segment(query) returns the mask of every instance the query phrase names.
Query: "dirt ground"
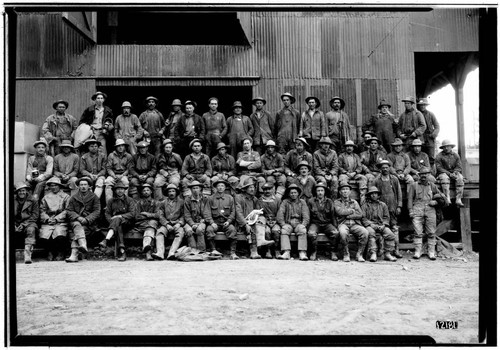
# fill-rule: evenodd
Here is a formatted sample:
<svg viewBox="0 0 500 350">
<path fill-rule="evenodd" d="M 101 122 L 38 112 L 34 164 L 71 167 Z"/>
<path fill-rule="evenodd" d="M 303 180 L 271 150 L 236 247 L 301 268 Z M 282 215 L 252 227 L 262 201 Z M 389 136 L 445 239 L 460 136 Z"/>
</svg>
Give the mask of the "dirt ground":
<svg viewBox="0 0 500 350">
<path fill-rule="evenodd" d="M 16 264 L 17 284 L 18 330 L 23 335 L 300 335 L 430 335 L 439 343 L 477 343 L 479 286 L 478 261 L 442 259 L 432 262 L 425 257 L 418 261 L 411 259 L 411 254 L 405 252 L 405 257 L 394 263 L 379 261 L 375 263 L 347 263 L 324 260 L 313 262 L 266 260 L 215 261 L 199 262 L 146 261 L 130 259 L 123 263 L 115 261 L 81 261 L 75 265 L 62 262 L 35 261 L 32 265 Z M 436 330 L 436 320 L 458 321 L 458 330 Z"/>
</svg>

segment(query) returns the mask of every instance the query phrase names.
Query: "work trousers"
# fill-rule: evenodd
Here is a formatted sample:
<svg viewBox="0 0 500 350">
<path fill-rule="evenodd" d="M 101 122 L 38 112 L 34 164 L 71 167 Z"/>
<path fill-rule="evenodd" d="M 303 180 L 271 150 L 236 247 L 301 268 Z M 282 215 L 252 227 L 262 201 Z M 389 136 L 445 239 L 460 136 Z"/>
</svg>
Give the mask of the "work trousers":
<svg viewBox="0 0 500 350">
<path fill-rule="evenodd" d="M 153 186 L 154 184 L 154 180 L 156 180 L 152 177 L 148 177 L 145 181 L 141 181 L 138 177 L 131 177 L 130 180 L 129 196 L 135 199 L 139 199 L 138 187 L 139 187 L 146 183 Z"/>
<path fill-rule="evenodd" d="M 212 193 L 211 188 L 211 182 L 210 177 L 204 174 L 191 174 L 194 180 L 190 180 L 185 177 L 181 181 L 183 189 L 183 193 L 184 197 L 191 196 L 192 193 L 190 188 L 189 185 L 195 180 L 199 181 L 202 184 L 203 188 L 203 194 L 209 197 Z"/>
<path fill-rule="evenodd" d="M 196 230 L 193 230 L 191 226 L 189 224 L 185 224 L 184 229 L 185 234 L 188 239 L 188 241 L 193 242 L 193 235 L 194 237 L 196 242 L 196 246 L 192 248 L 196 248 L 201 251 L 206 251 L 205 236 L 206 226 L 204 223 L 200 223 L 196 228 Z"/>
<path fill-rule="evenodd" d="M 36 235 L 37 225 L 33 223 L 31 223 L 26 226 L 22 232 L 16 232 L 16 234 L 23 234 L 25 237 L 24 244 L 27 245 L 34 245 L 36 241 Z"/>
<path fill-rule="evenodd" d="M 364 249 L 368 241 L 368 231 L 363 226 L 356 224 L 340 224 L 338 227 L 340 238 L 341 243 L 343 246 L 347 246 L 349 242 L 349 234 L 353 234 L 357 238 L 358 244 L 358 249 Z"/>
<path fill-rule="evenodd" d="M 287 223 L 281 227 L 281 250 L 291 250 L 289 235 L 296 235 L 298 242 L 298 251 L 307 251 L 307 230 L 305 226 L 300 223 L 298 219 L 291 219 L 290 223 Z"/>
<path fill-rule="evenodd" d="M 417 243 L 419 242 L 421 243 L 425 232 L 430 243 L 431 242 L 435 242 L 436 220 L 436 210 L 432 207 L 427 204 L 421 202 L 414 205 L 413 208 L 414 218 L 413 216 L 412 223 L 414 228 L 415 238 Z"/>
<path fill-rule="evenodd" d="M 323 233 L 330 239 L 331 247 L 332 251 L 336 251 L 338 245 L 339 235 L 339 231 L 335 228 L 333 224 L 320 224 L 312 223 L 309 227 L 308 234 L 307 232 L 308 240 L 308 244 L 312 252 L 317 250 L 317 241 L 318 231 Z"/>
<path fill-rule="evenodd" d="M 365 227 L 369 234 L 368 243 L 368 249 L 370 253 L 377 253 L 377 241 L 383 240 L 383 249 L 385 253 L 394 251 L 395 247 L 395 236 L 393 232 L 387 227 L 382 230 L 376 230 L 371 227 Z"/>
<path fill-rule="evenodd" d="M 438 177 L 439 183 L 443 185 L 450 184 L 451 180 L 451 179 L 448 174 L 442 173 L 438 175 Z M 459 187 L 464 186 L 464 179 L 462 174 L 458 173 L 456 178 L 454 181 L 456 186 Z"/>
<path fill-rule="evenodd" d="M 354 179 L 357 183 L 360 190 L 363 189 L 367 189 L 367 177 L 361 174 L 357 174 L 351 178 L 349 178 L 346 174 L 342 174 L 340 175 L 339 176 L 339 182 L 342 183 L 348 183 L 350 179 Z"/>
<path fill-rule="evenodd" d="M 109 225 L 108 229 L 112 229 L 114 230 L 114 234 L 117 244 L 119 248 L 125 248 L 124 241 L 124 231 L 130 229 L 128 220 L 125 220 L 119 217 L 119 218 L 112 219 Z"/>
<path fill-rule="evenodd" d="M 206 233 L 207 239 L 212 240 L 215 238 L 217 232 L 224 232 L 224 233 L 229 240 L 236 240 L 237 236 L 237 234 L 235 226 L 231 224 L 226 227 L 223 226 L 223 223 L 216 223 L 217 225 L 217 230 L 213 230 L 215 229 L 210 225 L 206 225 Z"/>
</svg>

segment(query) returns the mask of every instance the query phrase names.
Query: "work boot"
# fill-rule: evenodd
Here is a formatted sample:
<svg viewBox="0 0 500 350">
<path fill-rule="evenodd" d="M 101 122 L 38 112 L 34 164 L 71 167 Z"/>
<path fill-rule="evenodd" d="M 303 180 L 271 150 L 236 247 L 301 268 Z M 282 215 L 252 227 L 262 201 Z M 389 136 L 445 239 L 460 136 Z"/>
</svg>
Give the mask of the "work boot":
<svg viewBox="0 0 500 350">
<path fill-rule="evenodd" d="M 54 255 L 52 251 L 49 251 L 47 255 L 47 261 L 54 261 Z"/>
<path fill-rule="evenodd" d="M 281 259 L 281 253 L 280 249 L 275 249 L 275 258 L 277 259 Z"/>
<path fill-rule="evenodd" d="M 78 241 L 78 250 L 83 253 L 87 253 L 88 252 L 87 243 L 85 238 L 79 238 Z"/>
<path fill-rule="evenodd" d="M 164 244 L 165 238 L 162 234 L 156 236 L 156 252 L 154 253 L 152 253 L 152 257 L 157 260 L 164 260 L 164 254 L 165 248 Z"/>
<path fill-rule="evenodd" d="M 99 243 L 98 245 L 102 248 L 105 249 L 107 249 L 107 246 L 108 242 L 106 238 L 104 239 L 100 242 Z"/>
<path fill-rule="evenodd" d="M 126 259 L 126 255 L 125 248 L 120 248 L 119 251 L 119 255 L 117 260 L 121 262 L 124 262 Z"/>
<path fill-rule="evenodd" d="M 374 251 L 373 250 L 370 254 L 370 259 L 369 257 L 370 262 L 376 262 L 377 260 L 377 253 Z"/>
<path fill-rule="evenodd" d="M 31 264 L 32 262 L 31 255 L 32 257 L 32 245 L 27 245 L 29 244 L 25 245 L 24 254 L 24 263 L 27 264 Z"/>
<path fill-rule="evenodd" d="M 422 250 L 421 243 L 420 245 L 416 245 L 415 247 L 415 251 L 413 257 L 415 259 L 420 259 L 421 255 L 421 248 Z"/>
<path fill-rule="evenodd" d="M 152 247 L 151 248 L 152 238 L 150 237 L 144 237 L 143 240 L 143 247 L 142 251 L 143 253 L 147 253 L 151 251 Z"/>
<path fill-rule="evenodd" d="M 334 261 L 338 261 L 339 259 L 335 251 L 332 251 L 331 254 L 331 260 Z"/>
<path fill-rule="evenodd" d="M 176 251 L 179 247 L 181 243 L 181 238 L 179 237 L 175 237 L 174 241 L 173 241 L 167 256 L 167 260 L 174 260 L 175 258 L 175 253 Z"/>
<path fill-rule="evenodd" d="M 239 260 L 239 256 L 237 256 L 236 251 L 237 245 L 237 241 L 233 239 L 230 244 L 230 259 L 233 260 Z"/>
<path fill-rule="evenodd" d="M 150 250 L 146 252 L 146 261 L 152 261 L 155 259 L 152 256 L 151 250 Z"/>
<path fill-rule="evenodd" d="M 346 262 L 350 262 L 350 254 L 348 246 L 346 245 L 344 248 L 344 254 L 343 261 Z"/>
<path fill-rule="evenodd" d="M 217 256 L 222 256 L 222 254 L 218 251 L 216 249 L 215 241 L 213 239 L 209 239 L 208 242 L 209 249 L 210 251 L 210 255 Z"/>
<path fill-rule="evenodd" d="M 78 248 L 72 248 L 70 257 L 69 257 L 64 260 L 68 263 L 74 263 L 78 262 Z"/>
<path fill-rule="evenodd" d="M 57 250 L 55 257 L 54 256 L 54 261 L 63 261 L 64 259 L 64 255 L 62 251 L 60 249 L 58 252 Z"/>
<path fill-rule="evenodd" d="M 309 260 L 307 256 L 306 251 L 302 251 L 304 250 L 300 251 L 299 252 L 299 260 L 304 261 Z"/>
<path fill-rule="evenodd" d="M 317 259 L 317 251 L 315 251 L 317 250 L 313 251 L 310 255 L 309 259 L 312 261 L 316 261 Z"/>
<path fill-rule="evenodd" d="M 447 205 L 451 204 L 450 191 L 450 184 L 441 184 L 443 192 L 445 194 Z"/>
<path fill-rule="evenodd" d="M 267 249 L 265 257 L 267 259 L 273 259 L 273 257 L 270 250 L 268 249 Z"/>
<path fill-rule="evenodd" d="M 394 256 L 397 258 L 401 258 L 404 256 L 400 253 L 399 249 L 399 245 L 396 245 L 394 252 Z"/>
<path fill-rule="evenodd" d="M 436 260 L 435 249 L 435 245 L 431 244 L 428 244 L 428 256 L 430 260 Z"/>
<path fill-rule="evenodd" d="M 290 250 L 285 250 L 284 252 L 278 259 L 286 260 L 290 260 Z"/>
<path fill-rule="evenodd" d="M 356 254 L 356 261 L 361 262 L 365 262 L 365 259 L 363 257 L 363 253 L 364 249 L 362 248 L 358 248 L 358 250 Z M 376 256 L 376 253 L 375 254 Z"/>
<path fill-rule="evenodd" d="M 393 262 L 398 260 L 393 256 L 389 253 L 391 252 L 385 252 L 384 257 L 385 260 Z"/>
<path fill-rule="evenodd" d="M 464 207 L 464 205 L 462 201 L 463 194 L 464 190 L 464 187 L 462 186 L 458 187 L 456 187 L 456 201 L 455 203 L 457 207 Z"/>
<path fill-rule="evenodd" d="M 252 245 L 250 249 L 250 254 L 251 252 L 250 257 L 252 259 L 261 259 L 261 257 L 258 253 L 257 251 L 257 247 L 254 245 Z"/>
<path fill-rule="evenodd" d="M 257 247 L 273 245 L 275 244 L 274 240 L 266 240 L 265 237 L 265 225 L 264 225 L 257 223 L 255 226 L 255 234 L 257 242 Z"/>
</svg>

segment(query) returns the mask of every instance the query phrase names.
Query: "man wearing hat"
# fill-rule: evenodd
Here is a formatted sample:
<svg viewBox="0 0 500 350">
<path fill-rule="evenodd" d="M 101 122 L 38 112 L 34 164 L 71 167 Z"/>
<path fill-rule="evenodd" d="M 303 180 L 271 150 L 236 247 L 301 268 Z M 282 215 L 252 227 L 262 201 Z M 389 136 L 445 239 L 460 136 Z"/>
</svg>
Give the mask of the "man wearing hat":
<svg viewBox="0 0 500 350">
<path fill-rule="evenodd" d="M 212 167 L 211 162 L 208 156 L 201 152 L 202 148 L 201 140 L 195 138 L 189 145 L 192 152 L 184 160 L 182 167 L 181 174 L 183 178 L 182 180 L 183 192 L 184 197 L 191 196 L 191 191 L 189 187 L 192 181 L 196 180 L 203 184 L 203 194 L 207 195 L 211 195 L 210 183 L 210 179 L 212 175 Z"/>
<path fill-rule="evenodd" d="M 105 180 L 105 185 L 106 187 L 105 192 L 106 198 L 106 202 L 113 198 L 113 187 L 117 181 L 121 181 L 126 188 L 128 188 L 129 182 L 128 177 L 130 165 L 132 157 L 129 153 L 125 151 L 126 144 L 124 140 L 118 139 L 115 143 L 115 150 L 108 156 L 106 164 L 106 169 L 108 176 Z"/>
<path fill-rule="evenodd" d="M 19 182 L 15 185 L 14 208 L 14 227 L 16 240 L 17 240 L 24 236 L 24 260 L 25 264 L 31 264 L 32 262 L 31 257 L 36 238 L 35 239 L 36 230 L 38 229 L 37 222 L 39 218 L 39 208 L 38 201 L 28 196 L 29 185 L 23 182 Z"/>
<path fill-rule="evenodd" d="M 370 130 L 374 132 L 376 137 L 380 140 L 382 147 L 387 150 L 391 149 L 390 145 L 394 140 L 396 132 L 397 132 L 398 124 L 395 119 L 395 116 L 388 110 L 392 107 L 385 99 L 381 99 L 378 106 L 378 113 L 371 115 L 369 119 L 363 124 L 362 128 L 363 132 L 367 130 Z"/>
<path fill-rule="evenodd" d="M 333 201 L 329 198 L 330 194 L 328 193 L 330 190 L 325 182 L 319 182 L 314 188 L 315 197 L 309 199 L 307 202 L 310 212 L 310 217 L 311 223 L 308 230 L 308 246 L 310 250 L 309 260 L 317 260 L 317 241 L 318 231 L 323 233 L 331 240 L 331 259 L 336 262 L 338 259 L 336 252 L 338 244 L 339 232 L 335 226 L 334 207 Z"/>
<path fill-rule="evenodd" d="M 250 259 L 260 259 L 261 257 L 258 253 L 258 247 L 264 246 L 273 245 L 275 241 L 267 240 L 265 238 L 265 227 L 266 221 L 263 213 L 258 216 L 257 221 L 253 224 L 249 223 L 248 218 L 252 211 L 262 209 L 259 205 L 259 201 L 255 195 L 257 187 L 257 183 L 252 177 L 246 178 L 241 187 L 242 193 L 235 196 L 236 220 L 239 231 L 246 234 L 250 248 Z"/>
<path fill-rule="evenodd" d="M 60 152 L 59 147 L 60 142 L 65 139 L 73 142 L 74 134 L 78 125 L 76 119 L 71 115 L 66 113 L 69 103 L 63 100 L 59 100 L 53 103 L 53 108 L 57 112 L 48 116 L 42 127 L 41 134 L 47 141 L 50 148 L 48 152 L 51 156 L 55 156 Z"/>
<path fill-rule="evenodd" d="M 321 182 L 327 184 L 332 192 L 333 199 L 337 198 L 338 186 L 338 175 L 339 169 L 337 153 L 333 149 L 334 145 L 329 137 L 322 137 L 318 143 L 319 149 L 313 153 L 313 171 L 316 182 Z"/>
<path fill-rule="evenodd" d="M 227 126 L 226 119 L 223 113 L 218 112 L 218 99 L 215 97 L 211 97 L 208 101 L 209 111 L 203 114 L 202 117 L 205 127 L 206 153 L 209 157 L 215 156 L 217 152 L 215 147 L 220 143 L 227 133 Z"/>
<path fill-rule="evenodd" d="M 29 157 L 26 172 L 26 180 L 31 187 L 35 187 L 33 191 L 33 200 L 38 201 L 44 190 L 46 182 L 53 174 L 54 159 L 46 153 L 48 146 L 44 139 L 38 141 L 34 142 L 33 146 L 35 149 L 35 155 Z"/>
<path fill-rule="evenodd" d="M 462 173 L 462 165 L 460 156 L 451 150 L 456 146 L 449 140 L 444 140 L 439 148 L 443 150 L 436 156 L 436 163 L 437 177 L 444 193 L 446 195 L 446 199 L 449 205 L 451 203 L 450 194 L 450 179 L 454 181 L 456 188 L 456 206 L 463 207 L 462 199 L 464 190 L 464 179 Z"/>
<path fill-rule="evenodd" d="M 123 113 L 117 117 L 115 123 L 114 127 L 115 133 L 115 139 L 123 139 L 128 146 L 128 151 L 133 157 L 137 152 L 137 143 L 143 136 L 144 130 L 142 127 L 138 117 L 130 112 L 132 107 L 129 101 L 124 101 L 121 106 Z"/>
<path fill-rule="evenodd" d="M 436 238 L 435 234 L 436 228 L 436 212 L 435 207 L 438 203 L 436 200 L 437 197 L 444 197 L 435 184 L 430 182 L 427 177 L 430 173 L 430 168 L 424 167 L 419 170 L 419 180 L 410 185 L 408 193 L 408 205 L 409 215 L 412 220 L 415 233 L 413 241 L 415 246 L 415 250 L 413 258 L 419 259 L 422 253 L 422 240 L 424 233 L 427 235 L 427 243 L 429 260 L 436 260 L 435 252 Z"/>
<path fill-rule="evenodd" d="M 369 130 L 367 130 L 362 133 L 362 139 L 358 142 L 357 146 L 356 151 L 357 154 L 361 154 L 362 152 L 367 151 L 369 150 L 370 146 L 369 146 L 371 138 L 375 137 L 375 133 Z M 378 149 L 383 153 L 384 153 L 388 154 L 384 147 L 381 146 L 383 145 L 379 145 Z"/>
<path fill-rule="evenodd" d="M 302 113 L 300 122 L 299 127 L 299 131 L 298 136 L 305 138 L 310 145 L 312 151 L 316 150 L 316 146 L 318 141 L 322 138 L 328 136 L 328 127 L 326 121 L 325 116 L 322 111 L 319 110 L 320 104 L 319 98 L 312 96 L 305 99 L 306 104 L 307 102 L 308 109 Z"/>
<path fill-rule="evenodd" d="M 401 213 L 403 202 L 402 192 L 399 180 L 397 176 L 390 173 L 391 169 L 392 169 L 390 161 L 386 160 L 382 160 L 378 165 L 380 173 L 373 181 L 374 186 L 380 191 L 380 200 L 387 205 L 389 213 L 389 226 L 394 235 L 395 244 L 394 249 L 394 254 L 397 258 L 401 258 L 402 256 L 399 251 L 399 234 L 398 217 Z M 407 185 L 409 190 L 409 188 L 412 182 Z"/>
<path fill-rule="evenodd" d="M 194 101 L 187 100 L 184 104 L 185 108 L 185 113 L 180 118 L 174 131 L 174 141 L 177 146 L 178 152 L 183 159 L 189 152 L 189 143 L 196 138 L 203 140 L 205 139 L 205 125 L 201 116 L 200 116 L 194 112 L 197 105 Z"/>
<path fill-rule="evenodd" d="M 212 174 L 211 182 L 214 183 L 219 179 L 226 180 L 231 186 L 229 187 L 235 188 L 240 180 L 236 176 L 236 165 L 234 157 L 227 153 L 227 146 L 222 142 L 217 145 L 218 154 L 211 159 L 212 169 L 213 173 Z M 213 192 L 216 190 L 214 188 Z"/>
<path fill-rule="evenodd" d="M 195 180 L 190 184 L 191 194 L 192 195 L 184 199 L 184 216 L 185 220 L 184 231 L 188 241 L 188 245 L 193 248 L 195 248 L 204 253 L 206 249 L 205 238 L 206 227 L 205 218 L 205 210 L 207 210 L 208 196 L 203 196 L 202 191 L 203 187 L 201 183 Z M 220 253 L 216 251 L 216 255 L 220 255 Z"/>
<path fill-rule="evenodd" d="M 297 169 L 298 166 L 301 161 L 306 161 L 309 165 L 313 164 L 313 155 L 305 149 L 310 146 L 304 138 L 297 138 L 295 141 L 295 147 L 286 154 L 284 162 L 285 166 L 285 174 L 287 177 L 287 186 L 292 183 L 294 183 L 296 178 L 298 174 Z"/>
<path fill-rule="evenodd" d="M 71 256 L 65 260 L 69 263 L 78 262 L 78 254 L 79 250 L 85 253 L 87 249 L 87 237 L 91 240 L 96 243 L 102 240 L 102 234 L 100 230 L 97 230 L 97 221 L 100 215 L 101 208 L 100 201 L 96 194 L 91 191 L 93 181 L 88 177 L 83 176 L 76 181 L 78 188 L 78 192 L 70 198 L 66 210 L 66 217 L 72 229 L 69 232 L 69 238 L 71 242 Z"/>
<path fill-rule="evenodd" d="M 285 189 L 286 181 L 286 177 L 284 174 L 284 160 L 282 155 L 276 151 L 276 144 L 273 140 L 269 140 L 266 144 L 266 151 L 261 157 L 262 172 L 267 182 L 272 184 L 274 189 L 277 183 L 276 194 L 277 198 L 281 199 L 284 193 Z"/>
<path fill-rule="evenodd" d="M 367 179 L 363 174 L 362 176 L 363 168 L 360 157 L 354 153 L 354 149 L 355 145 L 352 140 L 347 140 L 344 145 L 345 152 L 341 153 L 338 158 L 339 170 L 339 174 L 338 181 L 341 183 L 349 183 L 349 181 L 354 180 L 357 182 L 360 195 L 361 198 L 364 199 L 367 189 Z"/>
<path fill-rule="evenodd" d="M 124 237 L 124 233 L 132 229 L 135 223 L 136 206 L 136 202 L 125 194 L 128 187 L 128 185 L 121 180 L 119 180 L 114 184 L 113 191 L 113 197 L 107 201 L 106 206 L 105 215 L 106 219 L 109 224 L 108 231 L 105 240 L 100 244 L 107 247 L 107 243 L 114 235 L 118 246 L 118 261 L 125 261 L 126 257 Z"/>
<path fill-rule="evenodd" d="M 164 132 L 164 137 L 173 140 L 175 144 L 177 140 L 175 136 L 175 131 L 180 120 L 183 115 L 181 108 L 182 106 L 180 99 L 173 99 L 171 106 L 172 110 L 167 117 L 165 123 L 166 126 Z"/>
<path fill-rule="evenodd" d="M 112 127 L 114 123 L 114 118 L 112 110 L 108 106 L 104 106 L 104 103 L 107 98 L 106 94 L 98 91 L 91 98 L 94 102 L 94 104 L 85 109 L 80 119 L 79 124 L 87 124 L 91 126 L 94 138 L 100 142 L 102 147 L 102 152 L 106 155 L 110 150 L 107 149 L 107 142 L 112 135 L 108 133 L 110 128 L 105 128 L 105 124 L 110 123 Z"/>
<path fill-rule="evenodd" d="M 406 146 L 406 152 L 414 139 L 418 139 L 423 142 L 423 135 L 426 129 L 426 123 L 422 113 L 415 109 L 415 100 L 411 95 L 402 100 L 405 106 L 405 110 L 400 116 L 398 120 L 398 126 L 396 134 L 398 138 L 402 139 Z"/>
<path fill-rule="evenodd" d="M 353 234 L 356 236 L 358 244 L 358 249 L 356 255 L 356 260 L 359 262 L 364 262 L 363 254 L 368 241 L 368 232 L 362 225 L 362 221 L 363 213 L 357 201 L 350 198 L 351 186 L 347 183 L 343 183 L 339 185 L 340 198 L 335 200 L 334 203 L 335 212 L 337 220 L 340 239 L 344 254 L 343 261 L 348 263 L 350 260 L 350 256 L 348 244 L 349 240 L 349 234 Z"/>
<path fill-rule="evenodd" d="M 235 101 L 232 107 L 233 113 L 234 114 L 227 119 L 227 133 L 229 141 L 229 145 L 230 151 L 232 156 L 236 158 L 238 154 L 241 150 L 240 146 L 241 142 L 244 138 L 249 137 L 253 140 L 254 130 L 253 125 L 249 117 L 242 115 L 242 105 L 240 101 Z"/>
<path fill-rule="evenodd" d="M 257 97 L 252 100 L 252 103 L 255 107 L 255 111 L 250 115 L 250 119 L 252 122 L 254 130 L 253 141 L 253 146 L 255 151 L 259 152 L 259 154 L 263 154 L 265 151 L 264 147 L 268 141 L 276 139 L 274 133 L 276 121 L 275 117 L 271 115 L 268 111 L 264 109 L 264 105 L 266 104 L 266 100 L 261 97 Z"/>
<path fill-rule="evenodd" d="M 350 135 L 350 123 L 348 114 L 342 110 L 345 108 L 345 101 L 338 96 L 334 96 L 330 101 L 331 110 L 325 116 L 327 122 L 328 128 L 328 135 L 334 144 L 336 152 L 339 153 L 341 152 L 341 148 L 344 143 L 351 138 Z"/>
<path fill-rule="evenodd" d="M 95 187 L 94 192 L 100 199 L 103 191 L 106 172 L 106 158 L 104 154 L 97 151 L 99 150 L 100 142 L 92 138 L 85 141 L 84 146 L 88 151 L 81 156 L 80 163 L 80 172 L 81 176 L 85 176 L 90 178 L 93 182 Z"/>
<path fill-rule="evenodd" d="M 163 151 L 157 159 L 157 174 L 154 182 L 155 194 L 155 198 L 161 201 L 164 197 L 162 190 L 166 184 L 173 184 L 179 187 L 181 179 L 180 174 L 183 162 L 179 154 L 173 152 L 173 140 L 167 139 L 163 141 Z"/>
<path fill-rule="evenodd" d="M 65 246 L 67 233 L 66 208 L 69 202 L 70 196 L 61 190 L 61 180 L 57 177 L 53 177 L 47 181 L 47 185 L 50 191 L 42 198 L 40 206 L 40 223 L 39 242 L 48 252 L 48 261 L 54 260 L 59 261 L 64 259 Z M 52 237 L 52 243 L 48 242 Z"/>
<path fill-rule="evenodd" d="M 137 188 L 146 183 L 153 186 L 157 170 L 157 158 L 148 152 L 148 143 L 142 141 L 137 144 L 138 153 L 133 156 L 132 157 L 129 170 L 129 177 L 130 185 L 129 196 L 135 199 L 139 199 Z"/>
<path fill-rule="evenodd" d="M 281 256 L 280 247 L 280 239 L 281 229 L 276 220 L 277 214 L 281 204 L 281 198 L 274 194 L 274 183 L 267 182 L 262 186 L 263 194 L 259 200 L 258 208 L 262 208 L 264 219 L 265 217 L 265 239 L 274 241 L 274 255 L 278 260 Z M 273 257 L 270 250 L 268 249 L 265 257 L 270 259 Z"/>
<path fill-rule="evenodd" d="M 60 144 L 61 153 L 54 157 L 54 176 L 58 177 L 63 184 L 67 184 L 71 190 L 71 195 L 74 195 L 78 190 L 78 189 L 75 183 L 80 169 L 80 158 L 77 154 L 72 152 L 74 150 L 74 146 L 72 145 L 70 140 L 63 140 Z"/>
<path fill-rule="evenodd" d="M 281 95 L 281 99 L 284 107 L 276 113 L 276 125 L 277 145 L 281 154 L 285 154 L 294 147 L 294 139 L 298 136 L 300 124 L 300 112 L 292 106 L 296 100 L 294 96 L 287 92 Z"/>
<path fill-rule="evenodd" d="M 369 141 L 369 149 L 361 153 L 360 157 L 363 168 L 364 175 L 367 177 L 368 187 L 372 187 L 374 178 L 380 173 L 380 171 L 377 166 L 378 163 L 383 160 L 387 160 L 387 154 L 379 150 L 380 141 L 376 137 L 372 137 Z"/>
<path fill-rule="evenodd" d="M 154 96 L 150 96 L 145 99 L 145 103 L 147 107 L 145 111 L 140 114 L 139 119 L 142 126 L 144 130 L 144 136 L 150 139 L 150 151 L 153 155 L 157 156 L 161 153 L 162 145 L 162 138 L 166 127 L 165 120 L 161 112 L 156 109 L 158 103 L 158 99 Z"/>
<path fill-rule="evenodd" d="M 308 199 L 313 197 L 313 189 L 316 184 L 315 178 L 311 175 L 312 166 L 305 161 L 301 161 L 296 168 L 297 176 L 294 180 L 293 184 L 297 185 L 301 190 L 301 195 L 298 197 L 307 201 Z"/>
<path fill-rule="evenodd" d="M 138 233 L 143 235 L 143 245 L 142 252 L 146 254 L 146 261 L 153 261 L 152 252 L 152 246 L 155 238 L 156 230 L 158 229 L 160 216 L 159 212 L 162 204 L 160 201 L 153 198 L 153 187 L 150 183 L 145 183 L 140 186 L 141 198 L 136 201 L 135 212 L 135 222 L 134 226 L 130 232 L 132 234 Z"/>
<path fill-rule="evenodd" d="M 240 185 L 249 177 L 256 177 L 259 184 L 259 191 L 262 185 L 266 182 L 262 175 L 261 168 L 261 158 L 259 153 L 252 150 L 252 144 L 253 140 L 251 136 L 246 136 L 242 141 L 243 150 L 238 153 L 236 162 L 237 168 L 237 173 L 240 178 Z"/>
<path fill-rule="evenodd" d="M 387 155 L 387 159 L 391 162 L 391 167 L 390 172 L 397 177 L 401 181 L 405 181 L 408 185 L 415 181 L 410 174 L 411 170 L 411 163 L 408 154 L 403 152 L 403 143 L 401 139 L 395 138 L 394 142 L 391 143 L 392 148 L 392 152 Z"/>
<path fill-rule="evenodd" d="M 423 144 L 421 140 L 417 139 L 412 142 L 410 146 L 410 150 L 407 154 L 410 160 L 410 173 L 415 181 L 418 181 L 419 177 L 419 172 L 422 167 L 430 168 L 430 163 L 429 158 L 427 154 L 421 151 Z M 435 183 L 436 179 L 431 173 L 427 177 L 430 182 Z"/>
<path fill-rule="evenodd" d="M 429 103 L 427 98 L 420 98 L 417 103 L 417 109 L 421 112 L 424 117 L 426 124 L 426 129 L 423 136 L 423 140 L 424 144 L 423 146 L 423 150 L 429 157 L 430 163 L 433 168 L 435 161 L 435 150 L 436 146 L 435 141 L 438 135 L 440 130 L 440 126 L 438 121 L 434 113 L 426 109 Z"/>
<path fill-rule="evenodd" d="M 230 185 L 225 180 L 219 179 L 212 184 L 216 188 L 216 192 L 213 195 L 209 197 L 205 213 L 206 232 L 208 243 L 212 255 L 220 255 L 220 253 L 216 251 L 216 248 L 214 239 L 217 232 L 222 231 L 226 236 L 230 242 L 230 260 L 236 260 L 240 258 L 236 255 L 237 239 L 237 234 L 234 226 L 236 214 L 235 202 L 233 196 L 225 193 L 226 187 Z"/>
<path fill-rule="evenodd" d="M 368 251 L 370 255 L 369 260 L 374 263 L 377 259 L 377 240 L 383 238 L 383 242 L 384 259 L 390 261 L 396 261 L 397 259 L 390 254 L 395 249 L 394 244 L 395 235 L 389 228 L 389 211 L 387 205 L 383 202 L 379 200 L 380 192 L 377 187 L 372 186 L 367 193 L 368 198 L 361 207 L 364 214 L 362 218 L 363 225 L 369 233 L 368 244 Z"/>
<path fill-rule="evenodd" d="M 281 249 L 285 252 L 281 255 L 281 259 L 288 260 L 290 259 L 290 252 L 291 248 L 289 236 L 293 234 L 297 236 L 299 256 L 299 260 L 308 260 L 307 253 L 307 230 L 310 220 L 310 212 L 305 200 L 299 198 L 302 191 L 299 186 L 292 184 L 285 191 L 284 199 L 281 204 L 276 219 L 281 228 Z"/>
</svg>

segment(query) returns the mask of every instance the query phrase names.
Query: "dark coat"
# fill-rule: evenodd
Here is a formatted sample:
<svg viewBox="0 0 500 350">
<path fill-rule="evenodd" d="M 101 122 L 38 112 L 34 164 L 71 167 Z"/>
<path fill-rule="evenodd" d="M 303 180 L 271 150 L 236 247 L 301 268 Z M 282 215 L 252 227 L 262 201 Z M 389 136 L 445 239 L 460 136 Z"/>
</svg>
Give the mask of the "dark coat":
<svg viewBox="0 0 500 350">
<path fill-rule="evenodd" d="M 185 137 L 184 134 L 186 131 L 186 121 L 187 117 L 184 113 L 180 118 L 178 122 L 174 131 L 175 138 L 175 142 L 178 143 Z M 194 114 L 193 119 L 194 117 L 194 121 L 195 133 L 196 133 L 195 137 L 203 140 L 205 136 L 205 124 L 201 116 Z"/>
<path fill-rule="evenodd" d="M 37 201 L 31 198 L 27 198 L 25 202 L 22 207 L 20 215 L 21 217 L 20 221 L 17 220 L 18 212 L 18 206 L 19 202 L 18 202 L 17 197 L 14 201 L 14 215 L 16 219 L 15 222 L 16 225 L 23 224 L 36 224 L 39 218 L 39 206 Z"/>
<path fill-rule="evenodd" d="M 80 119 L 79 124 L 79 125 L 83 123 L 90 125 L 92 124 L 95 114 L 95 105 L 92 105 L 85 109 Z M 114 126 L 114 118 L 112 110 L 107 106 L 104 106 L 104 109 L 102 121 L 103 124 L 106 120 L 110 120 L 113 124 Z"/>
<path fill-rule="evenodd" d="M 76 221 L 79 216 L 84 217 L 89 223 L 89 227 L 94 225 L 99 217 L 101 208 L 100 201 L 96 194 L 90 191 L 83 197 L 80 191 L 71 197 L 69 201 L 68 205 L 66 209 L 66 214 L 69 221 Z"/>
</svg>

